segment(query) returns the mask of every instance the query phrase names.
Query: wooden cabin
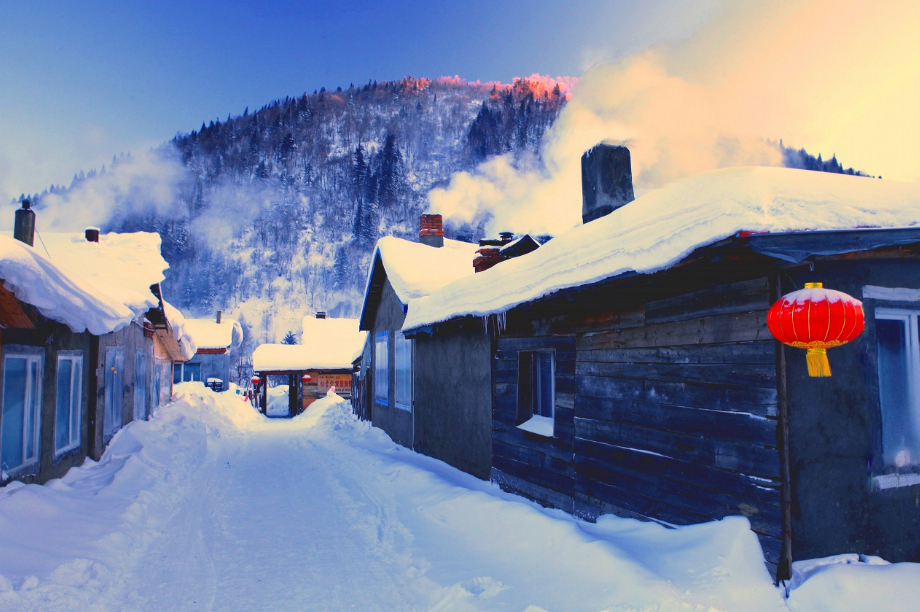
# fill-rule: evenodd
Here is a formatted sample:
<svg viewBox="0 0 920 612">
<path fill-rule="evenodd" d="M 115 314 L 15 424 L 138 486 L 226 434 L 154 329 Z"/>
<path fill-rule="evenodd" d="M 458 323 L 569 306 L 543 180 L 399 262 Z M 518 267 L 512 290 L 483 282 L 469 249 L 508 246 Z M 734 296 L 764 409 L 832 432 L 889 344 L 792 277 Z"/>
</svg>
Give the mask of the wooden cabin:
<svg viewBox="0 0 920 612">
<path fill-rule="evenodd" d="M 268 415 L 268 376 L 287 377 L 289 399 L 287 416 L 294 416 L 306 409 L 311 403 L 323 397 L 334 388 L 336 394 L 347 399 L 352 399 L 352 384 L 353 362 L 364 346 L 367 334 L 359 330 L 357 319 L 327 318 L 326 312 L 318 312 L 312 316 L 305 317 L 302 324 L 303 330 L 301 344 L 262 344 L 253 352 L 253 367 L 256 374 L 262 381 L 260 385 L 261 398 L 258 407 Z M 309 378 L 303 383 L 304 375 Z"/>
<path fill-rule="evenodd" d="M 0 325 L 4 326 L 0 339 L 0 405 L 0 464 L 3 482 L 13 478 L 27 482 L 43 482 L 60 476 L 89 457 L 99 460 L 110 437 L 130 421 L 149 417 L 152 405 L 154 327 L 145 316 L 159 301 L 150 289 L 161 281 L 167 264 L 160 255 L 158 235 L 144 233 L 100 236 L 97 229 L 82 235 L 44 233 L 41 252 L 32 247 L 31 235 L 20 227 L 20 211 L 32 211 L 25 205 L 17 213 L 16 240 L 0 236 L 0 304 Z"/>
<path fill-rule="evenodd" d="M 440 215 L 421 215 L 419 243 L 392 237 L 381 238 L 376 247 L 369 275 L 360 322 L 360 329 L 368 332 L 369 359 L 364 362 L 368 392 L 365 412 L 374 425 L 384 430 L 399 444 L 439 459 L 481 478 L 488 478 L 491 461 L 490 406 L 490 382 L 487 376 L 492 346 L 483 325 L 447 324 L 437 333 L 408 338 L 401 331 L 410 301 L 426 296 L 452 281 L 474 273 L 473 263 L 479 246 L 444 239 Z"/>
<path fill-rule="evenodd" d="M 610 210 L 547 243 L 539 251 L 454 283 L 410 306 L 403 330 L 412 335 L 453 321 L 490 319 L 501 329 L 492 361 L 492 479 L 505 489 L 592 520 L 605 513 L 680 525 L 745 515 L 760 540 L 768 567 L 780 578 L 789 577 L 791 561 L 852 552 L 879 555 L 893 561 L 920 561 L 920 515 L 915 507 L 920 485 L 920 337 L 920 198 L 911 186 L 869 179 L 776 168 L 729 169 L 681 181 L 633 201 L 631 196 L 597 196 L 597 192 L 623 183 L 624 171 L 609 152 L 597 148 L 585 156 L 607 156 L 599 166 L 619 174 L 596 181 L 585 158 L 584 209 L 591 209 L 589 194 Z M 775 299 L 814 280 L 864 301 L 866 332 L 848 345 L 828 351 L 833 377 L 808 377 L 803 351 L 776 343 L 766 327 L 766 312 Z"/>
<path fill-rule="evenodd" d="M 190 336 L 197 348 L 193 357 L 185 363 L 175 363 L 173 374 L 173 383 L 194 381 L 202 382 L 218 391 L 229 389 L 233 374 L 231 350 L 243 343 L 243 329 L 237 321 L 223 316 L 219 310 L 214 319 L 186 319 L 185 324 L 185 333 Z"/>
</svg>

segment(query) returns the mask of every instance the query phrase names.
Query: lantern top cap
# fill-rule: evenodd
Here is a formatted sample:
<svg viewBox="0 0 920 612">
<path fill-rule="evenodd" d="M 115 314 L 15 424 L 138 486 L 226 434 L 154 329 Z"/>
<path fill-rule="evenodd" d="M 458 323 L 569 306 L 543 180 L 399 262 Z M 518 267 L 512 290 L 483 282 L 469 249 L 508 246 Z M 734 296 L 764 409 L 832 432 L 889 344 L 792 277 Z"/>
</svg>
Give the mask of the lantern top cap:
<svg viewBox="0 0 920 612">
<path fill-rule="evenodd" d="M 823 282 L 809 282 L 805 283 L 804 288 L 808 289 L 817 288 L 823 288 Z"/>
</svg>

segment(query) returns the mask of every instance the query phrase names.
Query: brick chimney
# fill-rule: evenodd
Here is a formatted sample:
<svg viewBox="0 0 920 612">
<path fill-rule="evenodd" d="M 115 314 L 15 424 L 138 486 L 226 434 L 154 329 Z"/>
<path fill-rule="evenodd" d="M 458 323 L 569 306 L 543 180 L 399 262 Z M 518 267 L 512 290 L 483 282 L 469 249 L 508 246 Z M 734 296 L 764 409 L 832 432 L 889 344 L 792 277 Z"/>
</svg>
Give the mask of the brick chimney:
<svg viewBox="0 0 920 612">
<path fill-rule="evenodd" d="M 583 223 L 587 223 L 610 213 L 635 199 L 632 181 L 630 151 L 624 146 L 601 143 L 583 154 L 581 159 L 582 173 L 583 208 Z"/>
<path fill-rule="evenodd" d="M 97 227 L 86 227 L 85 230 L 85 238 L 88 242 L 99 243 L 100 235 L 100 229 Z"/>
<path fill-rule="evenodd" d="M 32 247 L 34 242 L 35 220 L 35 213 L 31 209 L 31 204 L 30 200 L 23 200 L 21 204 L 21 208 L 15 211 L 14 230 L 14 238 Z"/>
<path fill-rule="evenodd" d="M 502 247 L 514 241 L 514 234 L 511 232 L 499 232 L 500 239 L 483 239 L 478 242 L 481 248 L 476 251 L 476 256 L 473 262 L 473 266 L 476 273 L 489 269 L 507 258 L 502 252 Z"/>
<path fill-rule="evenodd" d="M 444 235 L 442 221 L 442 215 L 438 214 L 422 214 L 420 218 L 419 239 L 420 243 L 439 248 L 444 246 Z"/>
</svg>

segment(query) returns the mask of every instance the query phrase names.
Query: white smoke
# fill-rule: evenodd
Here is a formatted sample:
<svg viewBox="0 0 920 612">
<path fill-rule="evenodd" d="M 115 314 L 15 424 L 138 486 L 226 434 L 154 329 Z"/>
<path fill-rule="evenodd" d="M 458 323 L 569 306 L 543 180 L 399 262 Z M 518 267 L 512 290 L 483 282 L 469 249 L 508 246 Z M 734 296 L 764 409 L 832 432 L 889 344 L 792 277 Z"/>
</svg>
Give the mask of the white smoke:
<svg viewBox="0 0 920 612">
<path fill-rule="evenodd" d="M 157 150 L 152 150 L 121 159 L 103 172 L 74 184 L 73 188 L 60 194 L 50 193 L 42 197 L 40 205 L 36 207 L 37 225 L 40 231 L 80 231 L 88 226 L 101 226 L 120 216 L 139 215 L 156 212 L 165 216 L 179 214 L 177 196 L 184 170 L 178 160 Z"/>
<path fill-rule="evenodd" d="M 678 178 L 723 167 L 743 165 L 780 165 L 781 153 L 766 141 L 786 138 L 786 144 L 808 148 L 812 154 L 840 154 L 845 163 L 871 173 L 881 173 L 887 164 L 898 170 L 885 172 L 905 178 L 920 175 L 912 148 L 920 134 L 920 120 L 906 107 L 920 95 L 920 65 L 906 49 L 920 39 L 920 5 L 900 0 L 867 12 L 857 3 L 814 0 L 807 2 L 753 0 L 723 5 L 722 12 L 686 42 L 640 52 L 616 63 L 589 68 L 573 90 L 571 99 L 544 140 L 543 166 L 528 162 L 513 164 L 510 156 L 489 160 L 472 172 L 455 174 L 447 188 L 429 193 L 429 208 L 459 223 L 491 216 L 487 230 L 557 234 L 581 222 L 580 155 L 603 140 L 629 146 L 637 195 Z"/>
</svg>

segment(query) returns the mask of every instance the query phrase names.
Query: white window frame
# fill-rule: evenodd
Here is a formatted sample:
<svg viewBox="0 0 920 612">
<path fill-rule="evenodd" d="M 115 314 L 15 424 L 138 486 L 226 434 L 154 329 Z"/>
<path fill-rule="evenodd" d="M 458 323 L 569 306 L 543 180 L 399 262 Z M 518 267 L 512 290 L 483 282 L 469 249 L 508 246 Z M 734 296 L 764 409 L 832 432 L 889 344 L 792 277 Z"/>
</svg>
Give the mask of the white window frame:
<svg viewBox="0 0 920 612">
<path fill-rule="evenodd" d="M 412 340 L 406 337 L 400 332 L 396 332 L 395 342 L 394 385 L 394 403 L 396 407 L 411 412 L 412 412 L 414 364 L 414 344 Z M 408 389 L 403 390 L 400 385 L 400 362 L 401 348 L 408 353 Z M 401 391 L 405 391 L 408 396 L 408 401 L 401 401 Z M 404 354 L 402 358 L 407 358 Z"/>
<path fill-rule="evenodd" d="M 55 457 L 80 447 L 82 435 L 83 395 L 83 351 L 60 351 L 57 356 L 57 368 L 55 377 L 56 385 L 54 433 Z M 58 447 L 58 428 L 60 407 L 57 385 L 62 361 L 71 361 L 71 379 L 69 385 L 67 413 L 68 411 L 68 430 L 67 443 L 62 447 Z M 76 400 L 76 414 L 74 410 L 75 398 Z"/>
<path fill-rule="evenodd" d="M 6 383 L 7 361 L 11 359 L 26 359 L 26 377 L 24 405 L 31 405 L 32 417 L 31 421 L 24 413 L 22 437 L 24 454 L 27 447 L 25 443 L 27 436 L 31 434 L 34 453 L 31 457 L 23 456 L 20 464 L 14 466 L 0 465 L 0 469 L 11 477 L 28 470 L 39 463 L 41 455 L 41 428 L 43 380 L 43 370 L 44 352 L 40 349 L 19 348 L 8 345 L 3 348 L 2 364 L 3 368 L 3 391 L 0 397 L 0 415 L 2 415 L 4 398 L 6 391 Z M 37 381 L 32 375 L 32 363 L 37 363 Z M 0 443 L 2 443 L 2 428 L 6 426 L 0 416 Z M 32 426 L 32 431 L 27 430 Z"/>
<path fill-rule="evenodd" d="M 516 427 L 534 434 L 550 438 L 554 437 L 556 381 L 556 362 L 555 349 L 536 349 L 518 352 L 518 368 L 519 402 L 526 401 L 525 405 L 519 405 L 517 412 L 525 417 Z M 533 377 L 533 372 L 539 371 L 534 365 L 534 355 L 549 354 L 551 361 L 550 385 L 549 398 L 549 416 L 542 414 L 537 414 L 533 407 L 541 386 Z M 524 393 L 520 388 L 524 383 L 521 378 L 521 372 L 523 367 L 522 360 L 527 354 L 530 369 L 529 380 L 529 389 Z"/>
<path fill-rule="evenodd" d="M 383 406 L 389 406 L 389 331 L 383 331 L 375 334 L 374 349 L 374 402 Z"/>
<path fill-rule="evenodd" d="M 905 323 L 907 359 L 907 370 L 910 374 L 905 382 L 913 419 L 914 433 L 917 439 L 920 440 L 920 309 L 885 307 L 875 307 L 874 320 L 893 320 Z M 898 477 L 895 473 L 874 477 L 874 484 L 880 489 L 916 484 L 915 479 Z M 881 405 L 881 389 L 879 389 L 879 406 L 883 420 L 885 407 Z M 898 467 L 885 462 L 885 467 L 890 470 Z M 918 468 L 915 462 L 911 471 L 916 472 Z"/>
</svg>

